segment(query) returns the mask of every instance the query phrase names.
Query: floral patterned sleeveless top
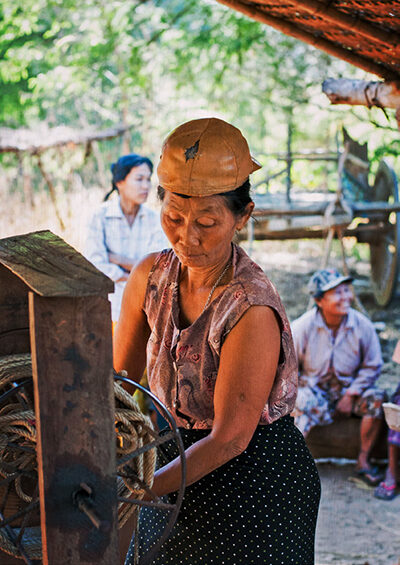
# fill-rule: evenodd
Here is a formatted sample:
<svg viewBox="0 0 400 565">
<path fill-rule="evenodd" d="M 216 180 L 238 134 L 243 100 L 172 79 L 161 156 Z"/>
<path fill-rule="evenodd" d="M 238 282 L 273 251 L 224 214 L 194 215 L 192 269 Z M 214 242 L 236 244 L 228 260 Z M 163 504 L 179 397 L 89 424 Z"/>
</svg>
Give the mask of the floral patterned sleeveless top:
<svg viewBox="0 0 400 565">
<path fill-rule="evenodd" d="M 238 246 L 233 245 L 233 279 L 189 327 L 179 328 L 179 318 L 178 284 L 180 271 L 180 261 L 171 249 L 164 250 L 158 255 L 150 272 L 145 297 L 144 309 L 151 331 L 147 347 L 147 370 L 150 389 L 167 407 L 180 427 L 207 429 L 212 428 L 214 415 L 213 400 L 214 390 L 218 372 L 221 350 L 226 337 L 245 312 L 253 305 L 265 305 L 274 309 L 281 328 L 281 351 L 274 383 L 268 400 L 261 415 L 260 424 L 268 424 L 293 411 L 297 391 L 297 365 L 289 322 L 277 291 L 260 267 Z"/>
</svg>

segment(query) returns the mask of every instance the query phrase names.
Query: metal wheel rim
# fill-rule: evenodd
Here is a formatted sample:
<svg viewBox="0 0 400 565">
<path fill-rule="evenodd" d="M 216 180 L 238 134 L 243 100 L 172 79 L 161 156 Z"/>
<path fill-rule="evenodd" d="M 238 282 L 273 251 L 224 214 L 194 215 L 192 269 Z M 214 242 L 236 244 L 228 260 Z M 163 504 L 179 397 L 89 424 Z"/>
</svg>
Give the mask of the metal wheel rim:
<svg viewBox="0 0 400 565">
<path fill-rule="evenodd" d="M 186 464 L 185 451 L 179 431 L 173 418 L 167 409 L 153 394 L 143 387 L 127 378 L 115 375 L 116 380 L 126 382 L 141 390 L 144 394 L 150 397 L 168 423 L 172 432 L 160 440 L 159 445 L 172 438 L 176 440 L 182 467 L 181 482 L 177 497 L 175 504 L 168 505 L 167 509 L 171 512 L 166 526 L 161 536 L 158 540 L 145 555 L 141 556 L 139 560 L 139 565 L 150 565 L 157 554 L 161 546 L 168 537 L 176 521 L 182 502 L 184 493 L 186 477 Z M 0 507 L 0 523 L 6 522 L 1 526 L 19 550 L 20 558 L 28 565 L 34 565 L 41 562 L 29 557 L 27 549 L 24 543 L 23 539 L 18 539 L 18 531 L 11 525 L 16 515 L 9 516 L 5 519 Z M 11 397 L 15 396 L 24 395 L 25 389 L 29 389 L 33 399 L 33 382 L 32 378 L 24 378 L 10 390 L 0 396 L 0 406 L 8 402 Z M 20 513 L 22 517 L 31 513 L 34 508 L 26 507 Z M 141 450 L 130 453 L 130 458 L 137 456 Z M 27 474 L 25 470 L 20 470 L 19 475 Z M 151 445 L 145 447 L 146 450 L 151 449 Z M 0 484 L 8 481 L 0 480 Z M 34 507 L 38 506 L 39 502 L 36 502 Z M 156 502 L 153 506 L 158 507 Z M 7 502 L 5 497 L 4 504 Z"/>
<path fill-rule="evenodd" d="M 159 539 L 144 556 L 139 556 L 139 565 L 150 565 L 153 561 L 161 547 L 168 537 L 176 521 L 182 502 L 184 494 L 186 481 L 186 463 L 185 450 L 182 439 L 177 426 L 173 418 L 168 410 L 158 398 L 146 388 L 126 377 L 115 374 L 114 376 L 115 380 L 122 381 L 127 383 L 135 387 L 152 400 L 170 426 L 173 436 L 177 443 L 182 470 L 181 475 L 181 482 L 177 497 L 175 504 L 170 504 L 171 513 L 163 533 Z M 140 450 L 131 453 L 132 458 L 139 454 Z M 162 507 L 154 503 L 154 507 L 164 510 Z M 170 440 L 169 435 L 165 441 Z M 135 500 L 131 502 L 135 505 Z"/>
<path fill-rule="evenodd" d="M 377 241 L 370 243 L 371 280 L 375 299 L 378 305 L 384 307 L 388 306 L 394 297 L 396 288 L 400 262 L 399 250 L 400 238 L 400 213 L 393 212 L 390 214 L 383 214 L 379 221 L 382 225 L 382 230 Z M 399 202 L 398 185 L 396 175 L 388 163 L 383 159 L 379 165 L 375 179 L 373 194 L 373 201 Z"/>
</svg>

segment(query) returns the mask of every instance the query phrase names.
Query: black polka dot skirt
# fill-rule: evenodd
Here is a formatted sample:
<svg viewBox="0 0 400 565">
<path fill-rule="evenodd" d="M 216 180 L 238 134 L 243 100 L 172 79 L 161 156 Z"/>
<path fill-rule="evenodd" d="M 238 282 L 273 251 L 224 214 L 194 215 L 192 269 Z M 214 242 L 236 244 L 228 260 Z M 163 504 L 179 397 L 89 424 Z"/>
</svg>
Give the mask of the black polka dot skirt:
<svg viewBox="0 0 400 565">
<path fill-rule="evenodd" d="M 159 565 L 209 565 L 213 564 L 240 565 L 314 565 L 314 541 L 320 494 L 320 482 L 316 466 L 300 432 L 294 425 L 292 417 L 286 416 L 272 424 L 258 427 L 247 449 L 240 455 L 187 488 L 177 522 L 152 563 Z M 139 525 L 139 553 L 142 557 L 162 535 L 168 517 L 160 509 L 141 508 Z M 207 435 L 209 430 L 180 430 L 186 448 Z M 134 540 L 132 540 L 124 565 L 134 565 Z M 171 461 L 178 453 L 175 443 L 171 442 L 166 449 Z M 175 503 L 176 494 L 163 498 Z"/>
</svg>

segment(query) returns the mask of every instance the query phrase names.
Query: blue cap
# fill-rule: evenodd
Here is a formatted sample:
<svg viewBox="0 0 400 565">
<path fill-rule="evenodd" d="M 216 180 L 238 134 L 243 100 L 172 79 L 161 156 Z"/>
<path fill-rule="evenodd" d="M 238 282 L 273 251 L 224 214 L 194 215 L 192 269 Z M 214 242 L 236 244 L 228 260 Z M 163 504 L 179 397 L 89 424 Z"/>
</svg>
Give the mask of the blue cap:
<svg viewBox="0 0 400 565">
<path fill-rule="evenodd" d="M 311 295 L 315 298 L 320 298 L 325 292 L 334 288 L 343 283 L 348 283 L 353 281 L 353 277 L 349 276 L 344 276 L 340 274 L 340 272 L 335 269 L 322 269 L 315 272 L 310 279 L 308 283 L 308 289 Z"/>
</svg>

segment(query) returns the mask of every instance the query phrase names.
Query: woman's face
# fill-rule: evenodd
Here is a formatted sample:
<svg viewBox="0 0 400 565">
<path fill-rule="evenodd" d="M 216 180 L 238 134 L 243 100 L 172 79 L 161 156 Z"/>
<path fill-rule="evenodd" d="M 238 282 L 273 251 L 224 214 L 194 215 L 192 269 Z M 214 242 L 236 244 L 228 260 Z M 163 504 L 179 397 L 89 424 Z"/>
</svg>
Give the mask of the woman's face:
<svg viewBox="0 0 400 565">
<path fill-rule="evenodd" d="M 253 205 L 249 205 L 248 213 L 238 218 L 229 210 L 223 197 L 218 195 L 205 197 L 199 197 L 183 198 L 169 191 L 165 191 L 161 214 L 162 226 L 176 254 L 183 265 L 193 268 L 201 268 L 216 265 L 220 262 L 225 261 L 230 252 L 230 245 L 236 230 L 244 226 L 252 210 Z"/>
<path fill-rule="evenodd" d="M 349 283 L 342 283 L 336 287 L 325 292 L 321 298 L 317 300 L 317 304 L 321 309 L 324 316 L 344 316 L 348 314 L 353 298 L 353 293 Z"/>
<path fill-rule="evenodd" d="M 123 180 L 116 183 L 121 199 L 132 204 L 141 204 L 146 201 L 151 187 L 151 171 L 149 167 L 146 163 L 140 165 L 131 169 L 127 176 Z"/>
</svg>

